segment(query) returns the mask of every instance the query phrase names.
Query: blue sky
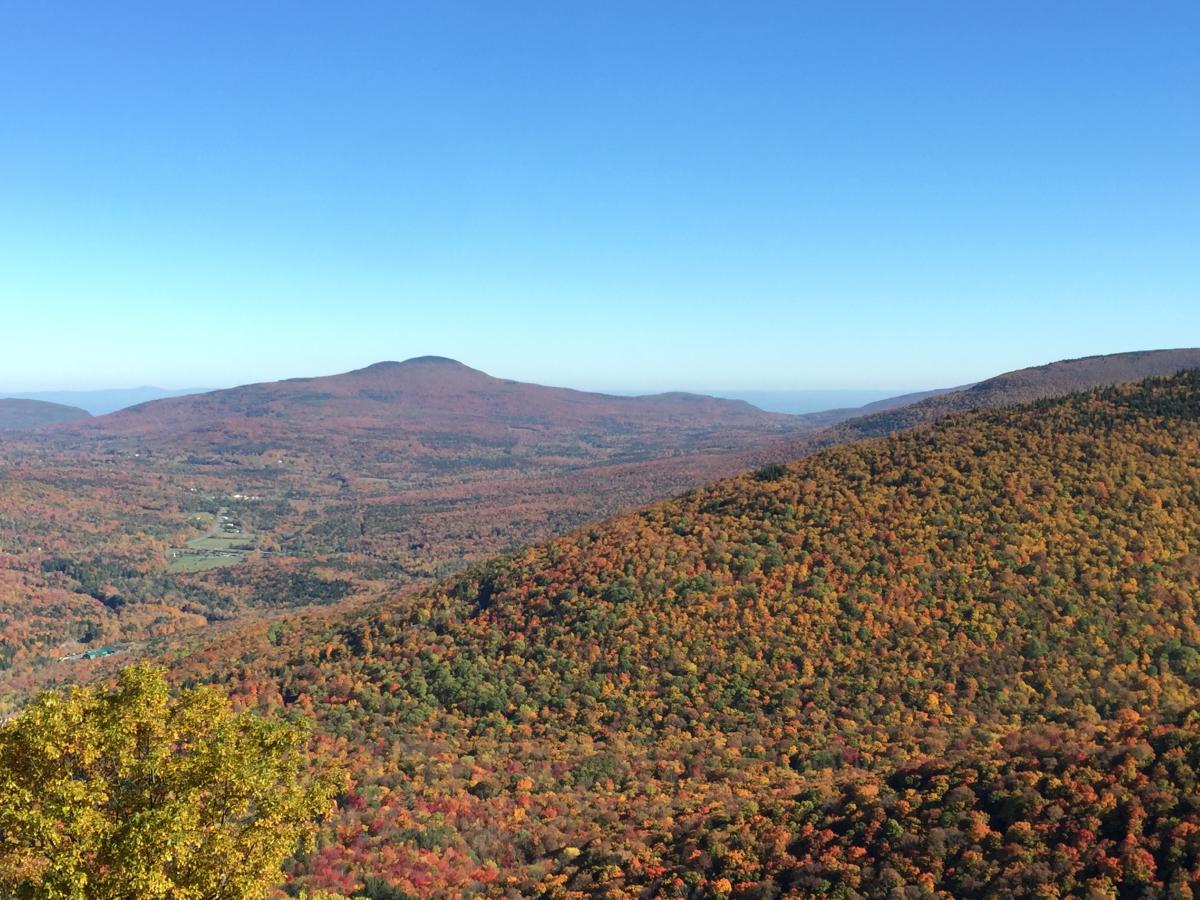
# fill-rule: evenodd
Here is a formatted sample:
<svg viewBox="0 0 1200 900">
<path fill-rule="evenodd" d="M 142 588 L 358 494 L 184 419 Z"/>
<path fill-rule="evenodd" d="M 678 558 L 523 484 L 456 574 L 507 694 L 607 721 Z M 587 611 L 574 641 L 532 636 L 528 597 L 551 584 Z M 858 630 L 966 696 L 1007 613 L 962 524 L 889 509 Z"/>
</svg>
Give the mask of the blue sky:
<svg viewBox="0 0 1200 900">
<path fill-rule="evenodd" d="M 1014 367 L 1093 353 L 1200 343 L 1200 3 L 504 2 L 66 3 L 18 0 L 0 6 L 0 389 L 218 385 L 336 371 L 426 353 L 452 356 L 501 376 L 591 388 L 917 388 L 964 383 Z"/>
</svg>

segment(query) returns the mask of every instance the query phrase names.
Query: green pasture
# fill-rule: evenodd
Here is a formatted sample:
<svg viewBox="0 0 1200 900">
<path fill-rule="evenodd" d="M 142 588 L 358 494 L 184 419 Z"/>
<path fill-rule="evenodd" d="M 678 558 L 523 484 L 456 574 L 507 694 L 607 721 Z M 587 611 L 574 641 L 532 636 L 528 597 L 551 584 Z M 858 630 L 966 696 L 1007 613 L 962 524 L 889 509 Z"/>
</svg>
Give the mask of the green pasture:
<svg viewBox="0 0 1200 900">
<path fill-rule="evenodd" d="M 233 565 L 241 561 L 243 555 L 218 555 L 209 553 L 174 550 L 166 568 L 169 573 L 186 573 L 204 571 L 209 569 Z"/>
</svg>

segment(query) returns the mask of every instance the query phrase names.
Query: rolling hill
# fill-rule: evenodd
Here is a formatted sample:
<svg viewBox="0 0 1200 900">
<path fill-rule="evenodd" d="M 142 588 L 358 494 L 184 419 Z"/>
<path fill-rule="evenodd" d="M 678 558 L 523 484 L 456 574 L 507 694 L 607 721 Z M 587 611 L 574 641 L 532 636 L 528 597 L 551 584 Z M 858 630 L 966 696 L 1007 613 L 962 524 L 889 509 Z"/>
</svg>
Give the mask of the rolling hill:
<svg viewBox="0 0 1200 900">
<path fill-rule="evenodd" d="M 1003 409 L 953 413 L 927 428 L 826 450 L 788 466 L 767 467 L 492 561 L 427 591 L 261 623 L 178 661 L 176 678 L 224 683 L 244 704 L 313 715 L 328 753 L 347 762 L 355 782 L 317 852 L 299 864 L 289 890 L 321 885 L 351 893 L 368 881 L 397 895 L 799 897 L 1186 896 L 1200 881 L 1200 718 L 1200 372 L 1192 372 Z"/>
<path fill-rule="evenodd" d="M 39 400 L 12 398 L 0 398 L 0 431 L 27 431 L 61 423 L 75 422 L 91 417 L 85 410 L 71 406 Z"/>
</svg>

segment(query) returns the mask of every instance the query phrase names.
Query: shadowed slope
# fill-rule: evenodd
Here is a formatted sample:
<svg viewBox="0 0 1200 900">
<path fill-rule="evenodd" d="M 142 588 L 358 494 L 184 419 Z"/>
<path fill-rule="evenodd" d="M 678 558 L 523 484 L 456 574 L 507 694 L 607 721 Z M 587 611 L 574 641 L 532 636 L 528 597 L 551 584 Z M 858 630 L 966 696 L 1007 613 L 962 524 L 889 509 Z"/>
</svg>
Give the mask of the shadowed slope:
<svg viewBox="0 0 1200 900">
<path fill-rule="evenodd" d="M 78 421 L 89 418 L 90 414 L 79 408 L 51 402 L 28 399 L 0 398 L 0 431 L 25 431 L 59 423 Z"/>
</svg>

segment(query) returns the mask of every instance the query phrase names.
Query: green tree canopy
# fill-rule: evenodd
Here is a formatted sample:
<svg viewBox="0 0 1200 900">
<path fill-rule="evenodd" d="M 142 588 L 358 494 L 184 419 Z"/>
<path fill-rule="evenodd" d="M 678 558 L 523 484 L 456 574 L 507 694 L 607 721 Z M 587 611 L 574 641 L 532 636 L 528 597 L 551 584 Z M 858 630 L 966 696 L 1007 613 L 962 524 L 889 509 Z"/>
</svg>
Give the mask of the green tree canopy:
<svg viewBox="0 0 1200 900">
<path fill-rule="evenodd" d="M 307 730 L 302 726 L 233 710 L 226 698 L 211 688 L 195 688 L 173 696 L 161 671 L 145 664 L 125 668 L 113 689 L 90 687 L 42 694 L 19 716 L 0 728 L 0 895 L 21 898 L 228 900 L 261 897 L 282 880 L 281 864 L 311 837 L 315 820 L 329 813 L 339 780 L 330 772 L 314 768 L 307 755 Z"/>
</svg>

